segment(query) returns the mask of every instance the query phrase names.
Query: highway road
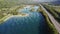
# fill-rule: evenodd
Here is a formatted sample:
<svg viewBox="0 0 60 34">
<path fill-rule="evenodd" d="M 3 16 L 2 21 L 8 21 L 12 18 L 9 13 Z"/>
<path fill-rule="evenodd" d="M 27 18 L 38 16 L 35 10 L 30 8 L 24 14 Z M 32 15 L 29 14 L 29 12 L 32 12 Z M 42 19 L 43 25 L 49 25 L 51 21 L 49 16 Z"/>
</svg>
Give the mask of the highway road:
<svg viewBox="0 0 60 34">
<path fill-rule="evenodd" d="M 59 33 L 60 34 L 60 25 L 58 21 L 56 21 L 54 17 L 45 9 L 43 5 L 40 4 L 41 8 L 46 12 L 49 17 L 51 21 L 54 25 L 56 29 Z"/>
</svg>

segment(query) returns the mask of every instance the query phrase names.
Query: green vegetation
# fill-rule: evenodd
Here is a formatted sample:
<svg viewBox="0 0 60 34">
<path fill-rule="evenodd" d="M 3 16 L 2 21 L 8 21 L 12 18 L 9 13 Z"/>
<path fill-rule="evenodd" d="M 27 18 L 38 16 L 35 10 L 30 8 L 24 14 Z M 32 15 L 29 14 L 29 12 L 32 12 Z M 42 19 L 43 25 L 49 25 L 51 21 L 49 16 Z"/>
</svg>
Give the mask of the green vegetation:
<svg viewBox="0 0 60 34">
<path fill-rule="evenodd" d="M 45 18 L 47 26 L 48 26 L 49 34 L 58 34 L 58 33 L 54 26 L 50 20 L 47 14 L 46 15 L 46 11 L 45 13 L 43 9 L 38 10 L 42 13 Z"/>
<path fill-rule="evenodd" d="M 0 23 L 3 22 L 4 19 L 10 16 L 10 15 L 7 14 L 17 15 L 18 14 L 17 10 L 20 8 L 21 8 L 25 7 L 23 6 L 19 3 L 16 3 L 19 1 L 13 0 L 0 0 Z M 39 11 L 44 15 L 47 25 L 48 23 L 49 30 L 51 30 L 50 33 L 53 34 L 58 34 L 58 33 L 55 28 L 54 26 L 49 19 L 48 15 L 47 15 L 40 7 L 38 11 Z M 57 17 L 59 16 L 54 12 L 53 12 L 52 8 L 49 8 L 56 18 Z M 35 9 L 31 8 L 34 9 L 30 11 L 32 11 Z"/>
<path fill-rule="evenodd" d="M 7 18 L 12 15 L 9 14 L 0 19 L 0 24 L 2 24 L 5 20 Z"/>
<path fill-rule="evenodd" d="M 17 5 L 17 6 L 21 5 L 19 2 L 19 0 L 15 1 L 17 0 L 0 0 L 0 8 L 8 8 L 13 7 Z"/>
<path fill-rule="evenodd" d="M 16 6 L 9 8 L 1 8 L 0 11 L 0 22 L 3 22 L 6 16 L 8 16 L 8 14 L 13 15 L 18 15 L 19 14 L 17 10 L 23 8 L 25 6 L 23 5 L 19 5 L 21 6 Z"/>
<path fill-rule="evenodd" d="M 58 7 L 52 7 L 53 9 L 59 16 L 60 18 L 60 6 L 56 6 Z"/>
<path fill-rule="evenodd" d="M 59 23 L 60 21 L 60 13 L 57 12 L 53 7 L 46 5 L 43 6 L 49 11 L 49 14 L 50 12 Z"/>
<path fill-rule="evenodd" d="M 55 10 L 59 13 L 60 13 L 60 9 L 55 8 Z"/>
<path fill-rule="evenodd" d="M 0 22 L 4 22 L 2 21 L 4 20 L 7 15 L 8 17 L 8 14 L 14 15 L 18 15 L 18 14 L 17 10 L 24 7 L 25 5 L 18 3 L 19 0 L 18 1 L 14 0 L 0 0 Z"/>
</svg>

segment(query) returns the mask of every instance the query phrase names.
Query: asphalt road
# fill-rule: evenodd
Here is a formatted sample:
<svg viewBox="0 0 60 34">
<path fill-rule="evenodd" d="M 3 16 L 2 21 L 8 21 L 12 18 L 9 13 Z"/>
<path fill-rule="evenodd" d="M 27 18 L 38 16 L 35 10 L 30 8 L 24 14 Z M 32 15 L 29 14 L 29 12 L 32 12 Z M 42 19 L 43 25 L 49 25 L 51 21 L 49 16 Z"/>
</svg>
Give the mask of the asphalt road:
<svg viewBox="0 0 60 34">
<path fill-rule="evenodd" d="M 53 16 L 45 9 L 43 5 L 40 4 L 41 8 L 46 12 L 49 17 L 51 21 L 54 25 L 56 29 L 59 33 L 60 34 L 60 26 L 59 22 L 55 20 Z"/>
</svg>

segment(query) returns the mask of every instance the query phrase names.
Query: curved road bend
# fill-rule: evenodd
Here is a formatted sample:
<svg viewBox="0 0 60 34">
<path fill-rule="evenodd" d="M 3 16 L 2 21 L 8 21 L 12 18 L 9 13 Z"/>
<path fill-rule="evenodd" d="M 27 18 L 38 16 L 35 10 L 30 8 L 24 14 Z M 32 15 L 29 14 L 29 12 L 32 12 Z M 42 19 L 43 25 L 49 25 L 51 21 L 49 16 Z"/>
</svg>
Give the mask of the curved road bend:
<svg viewBox="0 0 60 34">
<path fill-rule="evenodd" d="M 40 4 L 41 8 L 46 12 L 49 17 L 51 21 L 54 25 L 56 29 L 59 33 L 60 34 L 60 25 L 58 21 L 56 21 L 52 15 Z"/>
</svg>

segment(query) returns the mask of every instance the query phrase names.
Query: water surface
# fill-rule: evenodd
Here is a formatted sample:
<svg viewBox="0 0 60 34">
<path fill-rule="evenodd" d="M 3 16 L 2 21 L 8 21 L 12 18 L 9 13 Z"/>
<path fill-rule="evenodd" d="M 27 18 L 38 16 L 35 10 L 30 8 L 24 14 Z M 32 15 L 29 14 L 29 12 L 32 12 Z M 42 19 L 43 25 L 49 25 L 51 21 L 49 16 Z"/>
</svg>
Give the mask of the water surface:
<svg viewBox="0 0 60 34">
<path fill-rule="evenodd" d="M 30 15 L 23 17 L 20 16 L 18 17 L 13 16 L 15 17 L 12 17 L 6 21 L 2 24 L 0 26 L 0 34 L 45 34 L 46 24 L 44 18 L 41 13 L 38 13 L 37 10 L 37 6 L 34 6 L 34 8 L 36 8 L 34 12 L 30 12 L 29 10 L 30 8 L 27 9 L 25 8 L 20 12 L 28 14 Z"/>
</svg>

